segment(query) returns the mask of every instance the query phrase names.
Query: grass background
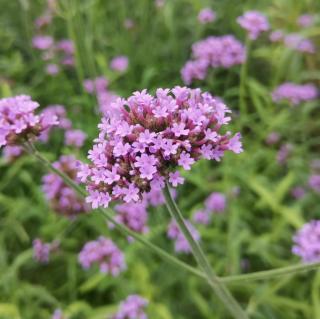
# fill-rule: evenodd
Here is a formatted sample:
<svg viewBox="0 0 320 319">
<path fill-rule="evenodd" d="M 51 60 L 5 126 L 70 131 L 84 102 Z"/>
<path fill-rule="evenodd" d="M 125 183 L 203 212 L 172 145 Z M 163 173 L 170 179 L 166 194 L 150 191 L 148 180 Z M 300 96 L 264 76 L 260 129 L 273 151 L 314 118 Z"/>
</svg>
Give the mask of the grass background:
<svg viewBox="0 0 320 319">
<path fill-rule="evenodd" d="M 221 163 L 203 161 L 196 164 L 190 173 L 184 174 L 188 182 L 178 189 L 178 203 L 186 217 L 191 215 L 211 192 L 220 191 L 228 195 L 228 206 L 225 214 L 216 216 L 208 227 L 198 227 L 202 236 L 202 244 L 211 263 L 219 275 L 229 275 L 268 269 L 289 265 L 299 261 L 291 252 L 293 233 L 306 222 L 320 217 L 319 196 L 311 191 L 301 200 L 295 200 L 289 195 L 293 186 L 306 184 L 310 171 L 310 160 L 319 159 L 320 141 L 320 119 L 319 100 L 296 107 L 272 104 L 270 93 L 274 87 L 285 81 L 300 83 L 313 82 L 318 85 L 320 80 L 320 54 L 307 55 L 291 51 L 278 44 L 271 44 L 266 34 L 252 44 L 247 63 L 247 74 L 241 77 L 241 67 L 211 71 L 207 80 L 193 84 L 222 97 L 233 111 L 232 130 L 242 131 L 245 152 L 240 155 L 228 154 Z M 311 38 L 319 46 L 320 24 L 304 30 L 299 30 L 296 24 L 297 17 L 306 12 L 319 14 L 320 4 L 317 0 L 221 1 L 167 0 L 163 8 L 157 8 L 152 0 L 120 1 L 90 0 L 60 0 L 58 13 L 47 33 L 57 38 L 71 38 L 76 46 L 76 68 L 51 77 L 44 72 L 44 64 L 30 42 L 36 31 L 32 21 L 43 12 L 45 1 L 13 0 L 0 0 L 0 93 L 2 97 L 22 93 L 29 94 L 44 107 L 49 104 L 64 104 L 74 127 L 84 130 L 89 137 L 85 146 L 76 156 L 83 159 L 97 133 L 97 123 L 101 120 L 96 110 L 96 101 L 84 92 L 82 86 L 83 79 L 104 75 L 111 81 L 110 89 L 125 97 L 134 91 L 146 88 L 152 92 L 157 88 L 181 85 L 180 69 L 189 57 L 192 43 L 209 35 L 220 35 L 232 33 L 244 43 L 245 34 L 236 23 L 236 17 L 250 9 L 260 10 L 269 17 L 272 28 L 301 33 Z M 101 216 L 93 214 L 80 217 L 74 224 L 51 211 L 41 191 L 41 178 L 45 171 L 29 157 L 24 156 L 9 165 L 0 157 L 0 319 L 48 319 L 55 308 L 60 306 L 71 319 L 102 319 L 115 310 L 119 301 L 131 293 L 139 293 L 151 301 L 147 312 L 152 319 L 175 319 L 190 318 L 223 319 L 228 317 L 221 305 L 204 283 L 166 263 L 150 253 L 137 243 L 131 244 L 117 232 L 110 232 Z M 253 319 L 320 319 L 320 271 L 266 281 L 234 284 L 229 287 Z M 100 275 L 97 270 L 83 271 L 77 261 L 77 254 L 86 240 L 92 240 L 102 234 L 110 237 L 125 251 L 128 270 L 117 278 Z M 170 217 L 164 206 L 149 211 L 150 232 L 146 237 L 173 254 L 173 243 L 166 238 L 166 227 Z M 35 263 L 32 258 L 31 242 L 37 236 L 49 242 L 67 231 L 60 252 L 45 266 Z M 275 159 L 280 146 L 266 146 L 265 139 L 272 130 L 281 134 L 281 143 L 292 143 L 293 151 L 286 165 L 280 166 Z M 63 145 L 63 134 L 56 133 L 47 145 L 38 146 L 50 160 L 56 160 L 60 155 L 74 152 Z M 122 76 L 115 75 L 108 67 L 110 59 L 119 54 L 128 55 L 130 62 L 129 70 Z M 199 25 L 196 18 L 198 10 L 209 5 L 217 14 L 217 21 L 205 26 Z M 241 81 L 245 88 L 245 110 L 239 113 L 239 89 Z M 122 24 L 127 17 L 136 22 L 133 30 L 126 30 Z M 181 255 L 181 259 L 194 265 L 193 257 Z M 240 189 L 239 197 L 232 194 L 235 187 Z"/>
</svg>

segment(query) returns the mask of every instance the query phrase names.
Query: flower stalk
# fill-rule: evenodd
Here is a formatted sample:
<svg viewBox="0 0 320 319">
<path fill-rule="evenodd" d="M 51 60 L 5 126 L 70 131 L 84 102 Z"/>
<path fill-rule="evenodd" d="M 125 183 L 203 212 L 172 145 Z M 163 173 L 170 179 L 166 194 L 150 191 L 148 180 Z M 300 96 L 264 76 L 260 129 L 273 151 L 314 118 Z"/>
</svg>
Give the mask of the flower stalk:
<svg viewBox="0 0 320 319">
<path fill-rule="evenodd" d="M 177 223 L 180 229 L 189 243 L 192 252 L 198 264 L 201 268 L 206 276 L 207 280 L 209 284 L 213 290 L 223 303 L 235 319 L 248 319 L 249 317 L 234 298 L 226 287 L 219 279 L 215 274 L 208 261 L 201 247 L 197 241 L 195 241 L 186 224 L 182 214 L 179 209 L 171 195 L 167 181 L 164 190 L 164 194 L 166 201 L 167 207 L 172 217 Z"/>
</svg>

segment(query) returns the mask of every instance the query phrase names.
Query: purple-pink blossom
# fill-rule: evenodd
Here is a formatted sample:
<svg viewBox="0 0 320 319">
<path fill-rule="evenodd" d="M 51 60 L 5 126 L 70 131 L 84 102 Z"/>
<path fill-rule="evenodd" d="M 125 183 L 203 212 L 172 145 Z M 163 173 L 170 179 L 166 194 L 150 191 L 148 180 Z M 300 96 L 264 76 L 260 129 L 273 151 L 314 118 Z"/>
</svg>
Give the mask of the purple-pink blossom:
<svg viewBox="0 0 320 319">
<path fill-rule="evenodd" d="M 314 54 L 316 51 L 315 47 L 312 41 L 308 39 L 297 33 L 292 33 L 285 36 L 284 41 L 285 46 L 291 49 L 305 53 L 307 53 Z"/>
<path fill-rule="evenodd" d="M 320 220 L 313 220 L 307 223 L 294 235 L 293 239 L 294 245 L 292 249 L 293 253 L 301 258 L 303 262 L 307 263 L 316 262 L 320 261 Z"/>
<path fill-rule="evenodd" d="M 6 160 L 8 162 L 14 161 L 16 159 L 20 157 L 23 153 L 23 148 L 17 145 L 8 145 L 3 148 L 3 156 Z"/>
<path fill-rule="evenodd" d="M 203 40 L 194 43 L 192 47 L 192 59 L 186 62 L 186 63 L 181 70 L 181 75 L 185 84 L 189 85 L 195 80 L 205 80 L 209 68 L 218 68 L 220 67 L 227 68 L 244 63 L 246 56 L 246 52 L 243 44 L 236 39 L 231 35 L 226 35 L 224 36 L 211 36 Z"/>
<path fill-rule="evenodd" d="M 271 134 L 270 132 L 266 138 L 266 143 L 269 145 L 273 145 L 278 143 L 280 139 L 280 134 L 276 132 L 271 132 Z"/>
<path fill-rule="evenodd" d="M 38 238 L 33 240 L 33 256 L 36 261 L 40 263 L 44 263 L 45 264 L 49 262 L 49 260 L 51 249 L 51 244 L 49 243 L 45 243 L 40 239 Z"/>
<path fill-rule="evenodd" d="M 89 209 L 88 205 L 85 202 L 82 197 L 77 194 L 76 191 L 66 184 L 61 177 L 53 173 L 49 173 L 43 177 L 43 184 L 42 188 L 48 201 L 53 210 L 57 213 L 65 216 L 71 219 L 81 213 L 87 212 Z M 61 171 L 77 183 L 76 177 L 78 165 L 78 161 L 74 157 L 70 155 L 71 156 L 61 156 L 59 161 L 53 163 L 53 166 Z"/>
<path fill-rule="evenodd" d="M 287 163 L 288 159 L 291 154 L 293 150 L 293 145 L 289 143 L 284 143 L 286 144 L 282 144 L 278 152 L 276 157 L 278 164 L 283 165 L 284 165 Z"/>
<path fill-rule="evenodd" d="M 71 130 L 67 130 L 65 133 L 65 145 L 77 147 L 75 148 L 81 148 L 83 145 L 87 137 L 87 134 L 81 130 L 75 129 Z"/>
<path fill-rule="evenodd" d="M 318 174 L 314 174 L 309 177 L 309 181 L 308 182 L 311 189 L 318 193 L 320 193 L 320 175 Z"/>
<path fill-rule="evenodd" d="M 300 199 L 304 197 L 306 193 L 305 189 L 304 188 L 300 186 L 298 186 L 294 187 L 291 191 L 291 195 L 296 199 Z"/>
<path fill-rule="evenodd" d="M 286 82 L 275 88 L 272 94 L 272 98 L 274 102 L 278 102 L 287 101 L 293 105 L 297 105 L 303 102 L 314 100 L 318 97 L 318 92 L 317 88 L 314 84 L 308 83 L 310 84 L 303 84 L 301 85 L 289 82 Z"/>
<path fill-rule="evenodd" d="M 126 269 L 126 266 L 123 253 L 119 249 L 112 240 L 101 236 L 96 240 L 87 242 L 83 247 L 81 251 L 78 256 L 78 260 L 81 265 L 84 269 L 90 269 L 94 264 L 98 266 L 101 273 L 109 274 L 113 276 L 117 276 Z"/>
<path fill-rule="evenodd" d="M 168 226 L 167 235 L 170 239 L 174 240 L 175 250 L 176 252 L 180 253 L 189 253 L 191 252 L 191 248 L 188 242 L 183 233 L 182 233 L 175 220 L 172 220 Z M 200 238 L 200 235 L 196 228 L 194 227 L 190 221 L 186 220 L 185 219 L 185 223 L 194 240 L 199 242 Z"/>
<path fill-rule="evenodd" d="M 148 301 L 144 298 L 138 295 L 129 295 L 127 298 L 120 303 L 117 313 L 112 316 L 112 319 L 146 319 L 148 318 L 146 312 L 145 314 L 145 309 L 148 305 Z"/>
<path fill-rule="evenodd" d="M 53 314 L 51 318 L 52 319 L 66 319 L 64 315 L 63 314 L 62 310 L 60 309 L 56 309 Z"/>
<path fill-rule="evenodd" d="M 284 38 L 284 32 L 281 30 L 276 30 L 272 32 L 271 32 L 269 36 L 270 41 L 273 42 L 281 42 Z"/>
<path fill-rule="evenodd" d="M 223 194 L 218 192 L 214 192 L 206 199 L 205 204 L 206 210 L 210 212 L 221 213 L 225 211 L 226 207 L 226 196 Z"/>
<path fill-rule="evenodd" d="M 33 47 L 39 50 L 47 50 L 51 49 L 54 45 L 54 39 L 50 36 L 43 35 L 39 35 L 34 37 L 33 36 L 32 43 Z"/>
<path fill-rule="evenodd" d="M 299 16 L 297 20 L 297 24 L 302 27 L 309 27 L 313 25 L 315 21 L 315 16 L 310 14 L 304 14 L 300 16 Z"/>
<path fill-rule="evenodd" d="M 250 39 L 255 40 L 259 37 L 260 33 L 270 30 L 268 29 L 270 28 L 269 23 L 267 17 L 260 12 L 258 11 L 247 11 L 241 16 L 237 18 L 237 21 L 240 25 L 243 28 L 247 31 Z"/>
<path fill-rule="evenodd" d="M 40 133 L 58 124 L 58 120 L 56 116 L 52 115 L 48 116 L 47 114 L 43 113 L 39 115 L 35 114 L 35 110 L 40 106 L 37 102 L 31 100 L 31 96 L 22 95 L 0 99 L 0 147 L 8 145 L 15 145 L 34 138 L 40 135 Z"/>
<path fill-rule="evenodd" d="M 216 19 L 216 15 L 214 11 L 212 9 L 208 8 L 203 8 L 199 13 L 197 19 L 198 17 L 198 21 L 202 24 L 206 24 L 212 22 Z"/>
<path fill-rule="evenodd" d="M 87 176 L 82 179 L 86 184 L 89 195 L 87 201 L 92 203 L 93 207 L 107 206 L 111 200 L 140 201 L 156 182 L 163 189 L 165 179 L 173 185 L 181 184 L 183 180 L 175 173 L 179 167 L 189 170 L 194 163 L 202 158 L 207 158 L 219 161 L 227 150 L 237 153 L 242 151 L 239 133 L 233 136 L 229 132 L 221 134 L 220 129 L 231 120 L 229 115 L 230 111 L 222 101 L 214 99 L 209 93 L 202 93 L 200 89 L 195 90 L 176 86 L 174 89 L 157 89 L 156 96 L 152 96 L 145 91 L 136 92 L 126 100 L 119 98 L 112 106 L 119 111 L 115 114 L 103 118 L 99 126 L 100 132 L 88 157 L 92 163 L 82 165 L 80 169 L 80 175 L 85 171 Z M 169 112 L 163 117 L 154 116 L 153 110 L 160 105 Z M 110 180 L 107 176 L 111 170 L 118 176 L 116 180 Z M 203 156 L 203 146 L 210 147 L 210 153 Z"/>
<path fill-rule="evenodd" d="M 126 71 L 128 67 L 129 63 L 129 60 L 127 56 L 126 56 L 120 55 L 122 56 L 117 56 L 112 59 L 110 63 L 110 68 L 115 71 L 121 72 L 121 73 Z"/>
</svg>

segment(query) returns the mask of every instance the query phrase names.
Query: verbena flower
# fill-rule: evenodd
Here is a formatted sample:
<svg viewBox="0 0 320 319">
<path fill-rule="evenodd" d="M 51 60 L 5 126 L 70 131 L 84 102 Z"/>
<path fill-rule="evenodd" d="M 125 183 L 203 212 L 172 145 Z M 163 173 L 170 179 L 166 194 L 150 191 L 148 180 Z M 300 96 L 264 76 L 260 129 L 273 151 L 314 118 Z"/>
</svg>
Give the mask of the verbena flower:
<svg viewBox="0 0 320 319">
<path fill-rule="evenodd" d="M 280 137 L 279 133 L 275 132 L 271 132 L 271 134 L 270 132 L 266 139 L 266 143 L 269 145 L 273 145 L 278 143 L 280 139 Z"/>
<path fill-rule="evenodd" d="M 53 314 L 51 318 L 52 319 L 66 319 L 66 318 L 63 314 L 62 310 L 60 309 L 56 309 Z"/>
<path fill-rule="evenodd" d="M 294 187 L 291 191 L 291 195 L 296 199 L 300 199 L 304 197 L 306 193 L 305 189 L 304 188 L 300 186 L 298 186 Z"/>
<path fill-rule="evenodd" d="M 137 203 L 127 203 L 116 205 L 114 208 L 117 213 L 114 219 L 119 223 L 125 225 L 130 229 L 138 233 L 142 234 L 148 232 L 147 221 L 148 220 L 147 203 L 145 199 L 144 201 Z M 113 224 L 109 224 L 109 228 L 113 228 Z M 130 236 L 129 241 L 132 241 L 132 238 Z"/>
<path fill-rule="evenodd" d="M 192 219 L 195 223 L 199 224 L 208 225 L 210 223 L 211 215 L 207 212 L 209 211 L 203 210 L 197 210 L 193 215 Z"/>
<path fill-rule="evenodd" d="M 217 213 L 221 213 L 225 211 L 226 207 L 226 198 L 224 194 L 217 192 L 213 192 L 206 200 L 205 202 L 205 206 L 206 210 L 212 212 Z"/>
<path fill-rule="evenodd" d="M 208 8 L 203 8 L 199 13 L 197 19 L 198 17 L 198 21 L 202 24 L 206 24 L 212 22 L 216 19 L 216 15 L 214 11 L 212 9 Z"/>
<path fill-rule="evenodd" d="M 312 174 L 314 175 L 311 175 L 308 182 L 309 182 L 309 185 L 315 192 L 320 193 L 320 175 L 316 174 Z"/>
<path fill-rule="evenodd" d="M 174 240 L 175 246 L 175 251 L 179 253 L 189 253 L 191 252 L 191 248 L 188 241 L 185 237 L 183 233 L 182 233 L 175 220 L 172 220 L 168 226 L 167 235 L 170 239 Z M 194 240 L 199 242 L 200 238 L 200 235 L 196 228 L 195 228 L 189 220 L 185 220 L 185 223 Z"/>
<path fill-rule="evenodd" d="M 73 218 L 80 214 L 88 211 L 89 209 L 88 205 L 85 202 L 82 197 L 77 194 L 76 191 L 66 184 L 61 177 L 53 173 L 49 173 L 43 177 L 43 184 L 42 188 L 53 210 L 59 214 L 63 215 L 69 218 Z M 53 166 L 61 171 L 77 183 L 76 176 L 77 172 L 78 162 L 74 156 L 61 156 L 59 161 L 53 163 Z"/>
<path fill-rule="evenodd" d="M 33 256 L 36 261 L 40 263 L 48 263 L 49 261 L 50 253 L 52 248 L 50 243 L 46 243 L 42 242 L 42 240 L 37 238 L 33 240 Z"/>
<path fill-rule="evenodd" d="M 36 102 L 31 100 L 31 96 L 22 95 L 0 99 L 0 146 L 12 145 L 16 145 L 28 140 L 33 139 L 42 132 L 58 124 L 58 120 L 56 116 L 49 116 L 44 113 L 36 116 L 35 111 L 40 105 Z"/>
<path fill-rule="evenodd" d="M 312 262 L 316 262 L 320 261 L 320 220 L 313 220 L 307 223 L 297 232 L 293 238 L 294 245 L 291 251 L 296 255 L 300 256 L 303 262 L 309 263 Z"/>
<path fill-rule="evenodd" d="M 193 58 L 187 62 L 181 70 L 181 75 L 184 83 L 188 85 L 191 84 L 194 79 L 199 80 L 205 79 L 209 68 L 228 68 L 243 63 L 246 58 L 246 52 L 244 47 L 241 42 L 240 42 L 231 35 L 226 35 L 217 37 L 211 36 L 203 40 L 194 43 L 192 47 L 192 54 Z"/>
<path fill-rule="evenodd" d="M 126 267 L 123 253 L 119 249 L 113 242 L 112 240 L 101 236 L 96 240 L 87 242 L 84 246 L 79 254 L 78 259 L 79 262 L 84 269 L 88 269 L 95 264 L 99 266 L 100 272 L 108 274 L 115 276 L 119 275 Z"/>
<path fill-rule="evenodd" d="M 46 66 L 46 70 L 47 74 L 55 76 L 53 75 L 55 75 L 59 73 L 60 71 L 60 69 L 58 65 L 54 63 L 51 63 Z"/>
<path fill-rule="evenodd" d="M 255 40 L 259 37 L 260 33 L 270 30 L 268 29 L 270 28 L 269 23 L 267 17 L 260 12 L 258 11 L 247 11 L 241 16 L 237 18 L 237 22 L 239 23 L 241 27 L 248 31 L 249 37 L 250 39 Z"/>
<path fill-rule="evenodd" d="M 125 300 L 120 303 L 119 309 L 117 313 L 112 316 L 112 319 L 146 319 L 148 318 L 146 312 L 145 314 L 145 309 L 148 305 L 148 301 L 142 297 L 138 295 L 129 295 Z"/>
<path fill-rule="evenodd" d="M 289 157 L 293 150 L 293 145 L 289 143 L 282 144 L 277 154 L 277 157 L 276 157 L 278 164 L 283 165 L 285 165 L 286 164 Z"/>
<path fill-rule="evenodd" d="M 286 82 L 277 87 L 272 93 L 272 98 L 274 102 L 278 102 L 287 101 L 293 105 L 297 105 L 304 102 L 316 99 L 318 96 L 318 91 L 315 85 L 311 84 L 305 84 L 301 85 L 292 83 L 290 82 Z"/>
<path fill-rule="evenodd" d="M 158 89 L 155 97 L 150 95 L 146 91 L 136 92 L 126 100 L 118 99 L 112 106 L 119 111 L 112 116 L 103 118 L 99 126 L 100 132 L 93 148 L 89 153 L 90 164 L 81 165 L 79 175 L 82 181 L 86 183 L 89 194 L 87 201 L 95 208 L 100 206 L 107 207 L 110 201 L 122 199 L 126 202 L 137 202 L 154 187 L 163 188 L 165 178 L 174 186 L 183 183 L 183 179 L 179 175 L 177 170 L 179 167 L 189 170 L 194 163 L 202 158 L 220 161 L 225 151 L 230 150 L 236 153 L 242 152 L 241 137 L 239 133 L 233 136 L 230 132 L 222 133 L 221 128 L 229 123 L 231 119 L 228 115 L 231 111 L 220 101 L 216 100 L 208 93 L 202 93 L 200 89 L 194 90 L 186 88 L 176 87 L 172 89 Z"/>
<path fill-rule="evenodd" d="M 297 20 L 297 24 L 302 27 L 309 27 L 313 25 L 315 21 L 315 16 L 310 14 L 302 14 L 304 15 L 300 15 Z"/>
<path fill-rule="evenodd" d="M 293 33 L 285 36 L 284 41 L 285 46 L 291 49 L 305 53 L 307 53 L 314 54 L 316 51 L 315 47 L 312 41 L 308 39 L 305 38 L 299 34 L 295 33 Z"/>
<path fill-rule="evenodd" d="M 20 157 L 23 153 L 23 148 L 17 145 L 8 145 L 3 148 L 3 156 L 6 160 L 7 162 L 11 162 Z"/>
<path fill-rule="evenodd" d="M 87 134 L 81 130 L 77 129 L 72 129 L 74 130 L 67 130 L 65 133 L 65 145 L 72 146 L 79 148 L 81 148 L 83 145 L 87 137 Z"/>
<path fill-rule="evenodd" d="M 33 47 L 39 50 L 48 50 L 54 47 L 54 39 L 50 36 L 42 35 L 38 35 L 34 37 L 33 36 L 32 43 Z"/>
<path fill-rule="evenodd" d="M 276 30 L 272 32 L 271 32 L 269 36 L 270 41 L 273 42 L 280 42 L 284 39 L 284 35 L 285 36 L 283 31 L 281 30 Z"/>
<path fill-rule="evenodd" d="M 126 56 L 117 56 L 113 58 L 110 63 L 110 68 L 115 71 L 121 72 L 121 73 L 126 71 L 128 67 L 129 63 L 128 57 Z"/>
</svg>

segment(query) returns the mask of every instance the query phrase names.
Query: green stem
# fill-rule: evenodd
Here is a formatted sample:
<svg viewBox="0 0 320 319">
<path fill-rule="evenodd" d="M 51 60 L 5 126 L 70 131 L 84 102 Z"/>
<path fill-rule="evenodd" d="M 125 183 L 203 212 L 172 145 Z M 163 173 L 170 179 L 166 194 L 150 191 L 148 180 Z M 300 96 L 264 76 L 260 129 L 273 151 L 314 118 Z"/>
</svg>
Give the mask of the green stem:
<svg viewBox="0 0 320 319">
<path fill-rule="evenodd" d="M 193 237 L 185 223 L 183 216 L 171 195 L 167 181 L 164 190 L 164 194 L 166 201 L 167 206 L 170 213 L 172 217 L 177 223 L 180 229 L 187 240 L 191 248 L 193 254 L 198 264 L 201 268 L 206 276 L 208 282 L 213 290 L 223 303 L 235 319 L 247 319 L 249 318 L 245 312 L 240 306 L 223 283 L 219 279 L 215 274 L 208 261 L 201 247 L 198 242 L 193 239 Z"/>
<path fill-rule="evenodd" d="M 203 272 L 179 260 L 159 247 L 153 244 L 143 237 L 123 225 L 116 222 L 112 216 L 112 211 L 109 209 L 103 209 L 101 208 L 97 210 L 121 232 L 127 236 L 131 236 L 137 241 L 144 245 L 151 251 L 157 254 L 165 260 L 175 265 L 200 278 L 205 279 L 207 278 Z M 280 276 L 296 274 L 297 273 L 312 270 L 320 267 L 320 262 L 316 263 L 306 264 L 301 264 L 279 268 L 278 269 L 263 271 L 247 274 L 223 277 L 218 277 L 218 281 L 225 283 L 233 283 L 249 281 L 265 280 Z M 26 141 L 25 147 L 26 151 L 32 155 L 46 167 L 51 171 L 61 177 L 67 185 L 74 189 L 80 196 L 85 197 L 87 196 L 87 192 L 66 175 L 57 169 L 45 158 L 36 149 L 32 143 Z"/>
</svg>

